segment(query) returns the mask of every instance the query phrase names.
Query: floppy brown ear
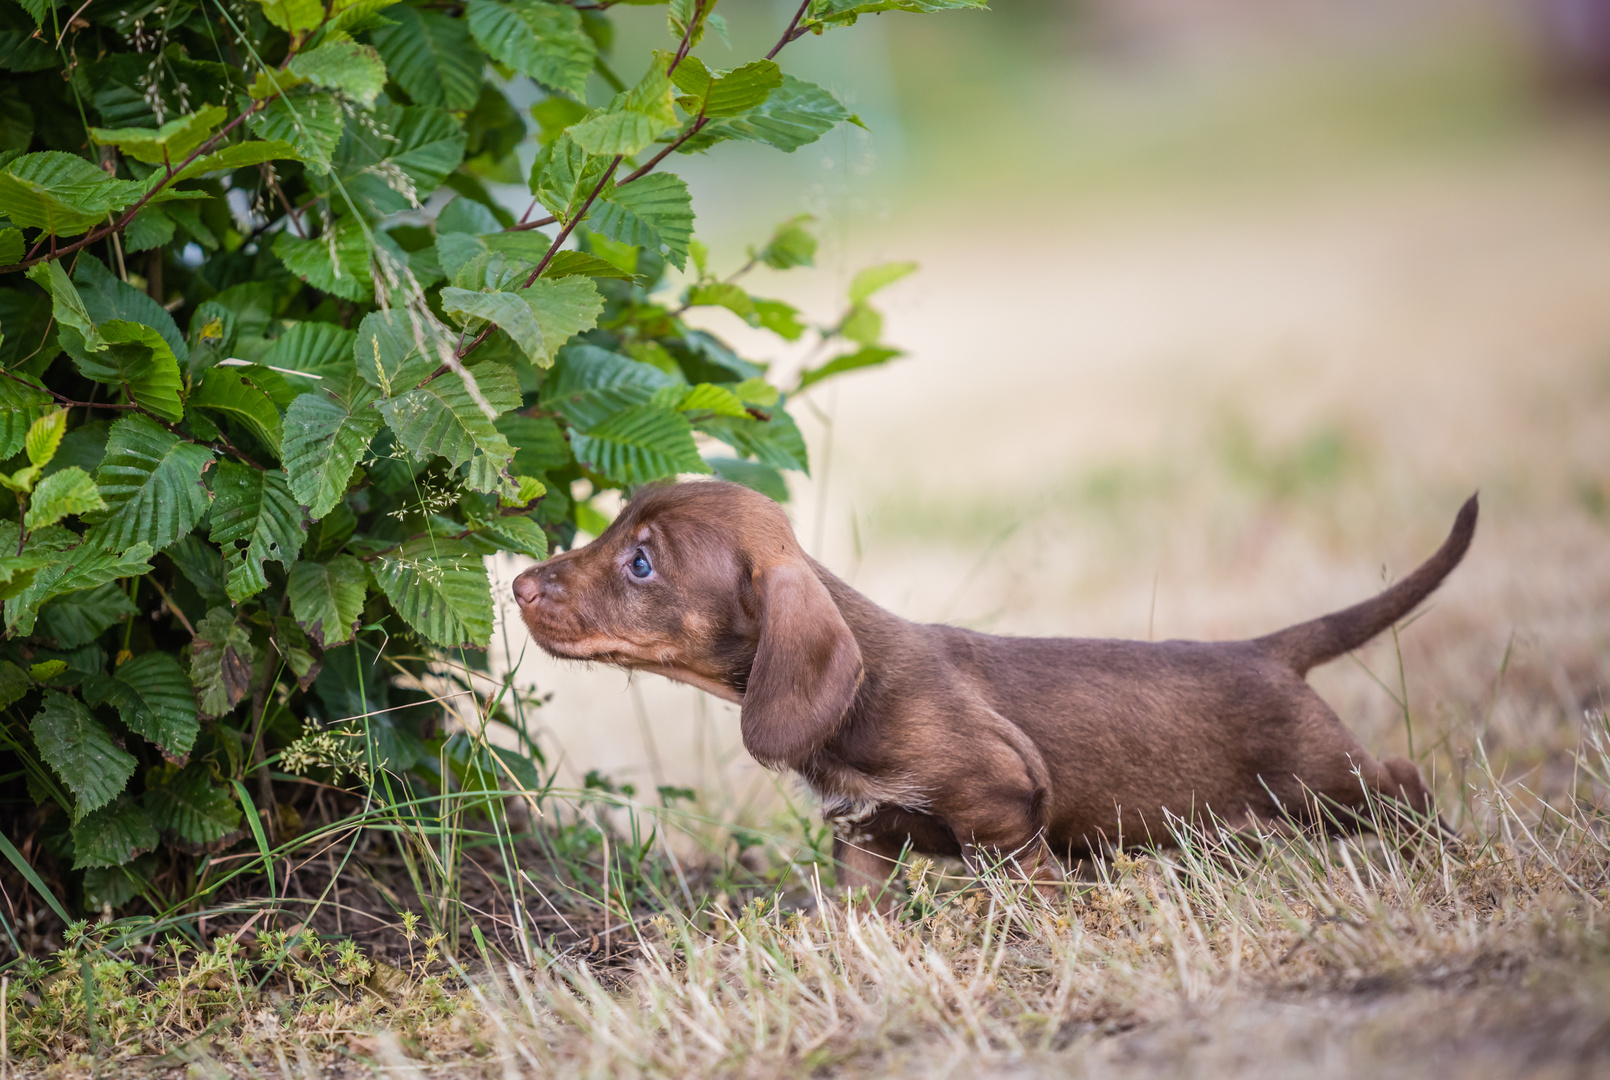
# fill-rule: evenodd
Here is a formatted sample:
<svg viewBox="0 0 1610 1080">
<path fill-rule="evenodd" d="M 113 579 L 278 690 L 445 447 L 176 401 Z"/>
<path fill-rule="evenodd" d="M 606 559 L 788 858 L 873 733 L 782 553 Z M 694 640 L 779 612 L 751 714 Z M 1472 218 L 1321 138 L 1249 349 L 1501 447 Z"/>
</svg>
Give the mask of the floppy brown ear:
<svg viewBox="0 0 1610 1080">
<path fill-rule="evenodd" d="M 855 697 L 863 671 L 860 648 L 825 586 L 804 560 L 792 560 L 756 570 L 753 579 L 761 610 L 761 629 L 757 650 L 742 702 L 741 729 L 745 749 L 762 764 L 776 768 L 798 766 L 833 736 Z"/>
</svg>

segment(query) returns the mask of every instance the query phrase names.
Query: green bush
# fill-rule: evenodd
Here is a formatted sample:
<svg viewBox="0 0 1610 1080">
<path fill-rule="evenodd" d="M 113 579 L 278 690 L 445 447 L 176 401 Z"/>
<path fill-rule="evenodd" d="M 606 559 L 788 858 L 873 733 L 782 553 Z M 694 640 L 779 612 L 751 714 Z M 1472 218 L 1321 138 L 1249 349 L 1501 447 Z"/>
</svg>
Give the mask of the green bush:
<svg viewBox="0 0 1610 1080">
<path fill-rule="evenodd" d="M 179 900 L 206 878 L 208 854 L 295 830 L 270 780 L 300 773 L 362 785 L 384 775 L 389 798 L 482 785 L 493 771 L 527 788 L 540 783 L 529 759 L 431 733 L 441 713 L 423 677 L 447 653 L 471 669 L 493 633 L 493 604 L 482 556 L 502 550 L 536 558 L 603 524 L 591 497 L 677 474 L 718 473 L 786 499 L 782 471 L 809 467 L 788 398 L 817 380 L 892 358 L 869 295 L 911 268 L 900 263 L 863 271 L 837 324 L 812 330 L 789 303 L 752 296 L 737 281 L 751 266 L 809 266 L 816 248 L 804 218 L 785 223 L 734 275 L 717 277 L 697 240 L 687 184 L 661 166 L 734 139 L 792 151 L 855 117 L 825 89 L 784 73 L 774 58 L 791 42 L 881 11 L 979 7 L 982 0 L 805 0 L 766 56 L 720 71 L 692 52 L 710 32 L 725 34 L 713 0 L 671 0 L 666 51 L 612 59 L 609 3 L 482 0 L 398 4 L 388 0 L 175 0 L 133 4 L 0 0 L 0 589 L 5 623 L 0 652 L 0 768 L 16 785 L 7 831 L 33 837 L 47 875 L 86 907 Z M 789 388 L 681 315 L 717 305 L 792 342 L 817 333 L 820 361 Z M 522 78 L 537 86 L 534 167 L 519 165 L 528 124 L 503 91 Z M 487 187 L 530 179 L 531 207 L 517 220 Z M 16 846 L 0 840 L 15 869 L 38 882 Z M 667 267 L 684 272 L 679 296 L 666 289 Z"/>
</svg>

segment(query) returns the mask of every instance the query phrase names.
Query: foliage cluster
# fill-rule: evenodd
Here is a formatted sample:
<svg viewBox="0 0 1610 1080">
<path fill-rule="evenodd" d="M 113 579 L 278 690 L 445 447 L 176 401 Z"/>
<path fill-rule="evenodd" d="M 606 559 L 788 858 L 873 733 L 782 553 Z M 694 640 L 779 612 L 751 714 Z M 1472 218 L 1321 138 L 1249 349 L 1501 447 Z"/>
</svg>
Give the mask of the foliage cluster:
<svg viewBox="0 0 1610 1080">
<path fill-rule="evenodd" d="M 497 781 L 540 787 L 529 758 L 433 731 L 441 712 L 421 678 L 435 657 L 454 650 L 467 668 L 494 630 L 485 556 L 502 550 L 538 558 L 603 523 L 592 497 L 676 474 L 719 473 L 785 499 L 782 471 L 809 468 L 790 396 L 825 378 L 893 358 L 870 296 L 911 266 L 875 266 L 856 277 L 842 318 L 814 329 L 785 301 L 751 295 L 738 280 L 749 268 L 810 266 L 816 246 L 802 218 L 784 224 L 733 274 L 718 277 L 697 240 L 688 186 L 661 164 L 735 140 L 792 151 L 857 118 L 825 89 L 783 72 L 776 58 L 788 43 L 879 12 L 978 7 L 982 0 L 803 0 L 766 56 L 723 70 L 694 51 L 725 32 L 714 0 L 669 0 L 667 49 L 624 61 L 612 57 L 611 0 L 143 0 L 137 3 L 0 0 L 0 590 L 5 622 L 0 654 L 0 769 L 17 784 L 11 832 L 91 909 L 144 896 L 160 909 L 194 894 L 222 849 L 296 833 L 298 823 L 271 783 L 299 772 L 384 786 L 387 800 Z M 716 305 L 790 342 L 817 336 L 817 362 L 788 387 L 683 316 Z M 492 193 L 511 182 L 529 185 L 530 207 L 517 219 Z M 533 132 L 507 92 L 517 83 L 534 85 Z M 19 847 L 0 841 L 16 868 L 36 881 Z"/>
</svg>

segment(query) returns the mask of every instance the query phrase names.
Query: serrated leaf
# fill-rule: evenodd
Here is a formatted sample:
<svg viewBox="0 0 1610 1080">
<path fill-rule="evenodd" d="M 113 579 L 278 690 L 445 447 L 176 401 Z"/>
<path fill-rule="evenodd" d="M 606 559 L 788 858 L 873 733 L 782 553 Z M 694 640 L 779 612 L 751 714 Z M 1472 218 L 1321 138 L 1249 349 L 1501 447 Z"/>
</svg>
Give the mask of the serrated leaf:
<svg viewBox="0 0 1610 1080">
<path fill-rule="evenodd" d="M 197 625 L 197 633 L 192 645 L 190 673 L 195 689 L 199 715 L 204 719 L 220 716 L 230 711 L 250 692 L 254 655 L 248 630 L 237 622 L 232 611 L 223 607 L 214 607 Z"/>
<path fill-rule="evenodd" d="M 363 611 L 367 584 L 367 574 L 362 563 L 351 555 L 338 555 L 326 563 L 299 561 L 291 570 L 287 591 L 292 613 L 298 624 L 322 649 L 337 646 L 352 640 Z"/>
<path fill-rule="evenodd" d="M 227 603 L 226 580 L 227 574 L 221 553 L 198 536 L 191 533 L 169 548 L 165 553 L 196 589 L 210 607 Z"/>
<path fill-rule="evenodd" d="M 587 81 L 597 56 L 597 47 L 583 29 L 580 14 L 568 6 L 534 0 L 470 0 L 466 9 L 467 22 L 476 39 L 492 58 L 551 88 L 565 91 L 584 101 Z"/>
<path fill-rule="evenodd" d="M 76 821 L 71 830 L 75 856 L 74 869 L 99 868 L 120 866 L 158 845 L 159 837 L 144 809 L 127 797 Z"/>
<path fill-rule="evenodd" d="M 92 535 L 83 543 L 44 559 L 24 588 L 14 592 L 8 586 L 5 613 L 8 631 L 25 635 L 32 634 L 39 605 L 54 597 L 98 586 L 117 579 L 148 573 L 153 552 L 149 543 L 139 542 L 117 552 L 105 550 L 95 543 Z M 29 551 L 18 558 L 27 560 L 41 542 L 41 536 L 54 532 L 69 543 L 77 537 L 59 526 L 51 526 L 30 538 Z M 54 549 L 55 544 L 40 545 Z"/>
<path fill-rule="evenodd" d="M 775 408 L 769 420 L 717 416 L 699 421 L 695 426 L 701 431 L 731 446 L 737 453 L 778 469 L 793 469 L 809 473 L 808 454 L 803 437 L 791 416 L 781 408 Z"/>
<path fill-rule="evenodd" d="M 338 95 L 326 92 L 299 90 L 272 98 L 262 109 L 250 115 L 247 123 L 262 140 L 289 144 L 294 150 L 294 156 L 305 163 L 314 174 L 328 173 L 335 148 L 342 135 L 345 117 L 342 103 Z"/>
<path fill-rule="evenodd" d="M 28 723 L 40 756 L 57 774 L 75 798 L 74 822 L 82 820 L 86 814 L 111 802 L 124 789 L 138 762 L 118 746 L 104 727 L 81 702 L 54 689 L 44 692 L 43 707 Z"/>
<path fill-rule="evenodd" d="M 895 11 L 930 13 L 944 10 L 981 9 L 986 7 L 988 0 L 817 0 L 810 7 L 808 16 L 800 23 L 803 28 L 854 24 L 861 15 Z"/>
<path fill-rule="evenodd" d="M 496 428 L 504 434 L 515 448 L 514 467 L 526 476 L 536 476 L 567 464 L 571 459 L 569 446 L 558 424 L 552 419 L 545 417 L 528 417 L 517 414 L 509 414 L 498 418 Z"/>
<path fill-rule="evenodd" d="M 780 225 L 764 247 L 759 252 L 752 252 L 753 256 L 773 268 L 778 270 L 812 265 L 817 246 L 816 238 L 802 226 L 813 219 L 810 215 L 799 215 Z"/>
<path fill-rule="evenodd" d="M 373 31 L 371 37 L 392 76 L 414 102 L 423 105 L 438 105 L 457 110 L 473 109 L 480 93 L 484 57 L 472 40 L 467 22 L 444 13 L 400 5 L 386 9 L 386 17 L 394 24 Z"/>
<path fill-rule="evenodd" d="M 212 172 L 253 166 L 275 160 L 299 160 L 299 152 L 292 142 L 281 139 L 245 141 L 221 148 L 199 158 L 175 174 L 172 183 L 194 178 Z"/>
<path fill-rule="evenodd" d="M 176 220 L 160 207 L 148 204 L 137 213 L 123 233 L 123 242 L 126 253 L 136 253 L 164 246 L 172 242 L 176 229 Z"/>
<path fill-rule="evenodd" d="M 427 641 L 445 648 L 485 648 L 490 640 L 493 616 L 489 582 L 481 559 L 464 543 L 443 538 L 426 537 L 406 544 L 396 552 L 381 556 L 372 565 L 374 577 L 398 614 Z"/>
<path fill-rule="evenodd" d="M 761 463 L 726 457 L 708 457 L 707 462 L 717 475 L 723 479 L 738 483 L 757 491 L 780 503 L 789 501 L 789 493 L 785 478 L 777 469 Z"/>
<path fill-rule="evenodd" d="M 755 319 L 761 327 L 769 330 L 788 341 L 798 341 L 807 329 L 806 324 L 800 320 L 798 310 L 791 305 L 781 301 L 752 298 Z"/>
<path fill-rule="evenodd" d="M 507 334 L 532 362 L 540 365 L 551 361 L 553 350 L 544 347 L 544 336 L 531 307 L 522 296 L 505 292 L 477 292 L 448 286 L 440 291 L 443 310 L 473 335 L 486 323 L 491 322 Z"/>
<path fill-rule="evenodd" d="M 324 5 L 317 0 L 257 0 L 266 18 L 277 27 L 294 35 L 316 28 L 323 21 L 325 14 Z"/>
<path fill-rule="evenodd" d="M 41 229 L 54 236 L 76 235 L 106 221 L 109 215 L 130 205 L 144 193 L 139 182 L 119 180 L 80 157 L 59 150 L 23 155 L 0 170 L 0 206 L 13 225 Z"/>
<path fill-rule="evenodd" d="M 463 126 L 445 109 L 429 106 L 380 105 L 361 123 L 348 124 L 333 156 L 331 177 L 315 186 L 337 205 L 352 204 L 367 217 L 376 219 L 419 206 L 462 161 L 467 137 Z"/>
<path fill-rule="evenodd" d="M 7 227 L 0 229 L 0 265 L 12 265 L 23 261 L 26 249 L 23 234 L 19 229 Z"/>
<path fill-rule="evenodd" d="M 635 181 L 615 187 L 610 195 L 597 201 L 586 219 L 588 228 L 622 243 L 664 253 L 668 261 L 679 269 L 685 268 L 694 219 L 689 190 L 681 178 L 669 173 L 651 173 Z"/>
<path fill-rule="evenodd" d="M 57 261 L 36 264 L 26 272 L 26 276 L 50 294 L 52 301 L 52 316 L 61 325 L 78 333 L 84 342 L 84 349 L 92 352 L 106 347 L 77 288 Z"/>
<path fill-rule="evenodd" d="M 415 385 L 438 366 L 438 358 L 445 346 L 450 353 L 450 344 L 441 340 L 438 327 L 411 310 L 392 309 L 388 312 L 373 311 L 363 319 L 352 345 L 352 355 L 359 377 L 388 397 Z"/>
<path fill-rule="evenodd" d="M 176 656 L 165 652 L 151 651 L 129 659 L 114 669 L 110 675 L 92 675 L 84 684 L 85 698 L 93 705 L 110 704 L 116 708 L 124 725 L 153 743 L 171 758 L 181 758 L 189 753 L 199 732 L 194 687 Z"/>
<path fill-rule="evenodd" d="M 463 377 L 450 371 L 424 385 L 380 402 L 378 407 L 395 436 L 417 462 L 439 455 L 453 468 L 470 461 L 470 486 L 475 490 L 490 491 L 499 486 L 494 476 L 506 468 L 514 450 L 474 399 Z M 522 399 L 514 372 L 499 364 L 483 362 L 468 369 L 482 396 L 498 414 L 518 407 Z"/>
<path fill-rule="evenodd" d="M 67 411 L 59 408 L 33 421 L 25 437 L 25 447 L 29 460 L 33 465 L 42 467 L 48 464 L 54 456 L 66 431 Z"/>
<path fill-rule="evenodd" d="M 188 401 L 189 409 L 204 409 L 239 423 L 255 435 L 277 455 L 281 452 L 283 434 L 280 414 L 271 398 L 236 368 L 220 366 L 209 369 Z"/>
<path fill-rule="evenodd" d="M 802 371 L 797 390 L 802 390 L 826 378 L 856 369 L 880 365 L 903 354 L 901 350 L 889 347 L 867 346 L 855 352 L 837 357 L 819 367 Z"/>
<path fill-rule="evenodd" d="M 614 181 L 605 179 L 612 157 L 589 154 L 566 133 L 537 154 L 533 164 L 531 178 L 532 193 L 560 221 L 568 222 L 595 190 L 606 196 Z"/>
<path fill-rule="evenodd" d="M 742 417 L 748 415 L 745 405 L 732 390 L 709 383 L 700 383 L 682 392 L 670 406 L 682 413 L 709 413 L 715 415 Z"/>
<path fill-rule="evenodd" d="M 81 469 L 73 465 L 51 474 L 38 483 L 29 500 L 25 523 L 29 531 L 54 524 L 70 515 L 78 515 L 106 509 L 106 505 L 93 479 Z"/>
<path fill-rule="evenodd" d="M 241 811 L 236 798 L 228 788 L 212 785 L 210 767 L 198 762 L 188 766 L 166 783 L 149 787 L 144 796 L 145 807 L 155 827 L 193 845 L 208 845 L 220 841 L 240 827 Z"/>
<path fill-rule="evenodd" d="M 635 485 L 683 473 L 708 473 L 710 468 L 698 453 L 688 421 L 676 411 L 648 404 L 636 404 L 620 410 L 585 432 L 576 432 L 572 438 L 572 449 L 578 462 L 617 483 Z"/>
<path fill-rule="evenodd" d="M 548 556 L 548 536 L 537 522 L 525 516 L 494 517 L 478 529 L 476 535 L 488 538 L 499 550 L 522 554 L 540 560 Z"/>
<path fill-rule="evenodd" d="M 22 449 L 26 434 L 34 421 L 54 407 L 54 401 L 33 377 L 14 372 L 0 377 L 0 461 L 9 458 Z"/>
<path fill-rule="evenodd" d="M 52 659 L 32 664 L 29 668 L 29 675 L 35 682 L 45 683 L 55 678 L 67 670 L 68 664 L 60 659 Z"/>
<path fill-rule="evenodd" d="M 728 72 L 712 71 L 694 56 L 687 56 L 678 67 L 673 77 L 675 84 L 686 96 L 677 102 L 691 115 L 702 115 L 713 118 L 735 116 L 761 105 L 775 88 L 782 84 L 782 73 L 774 61 L 766 59 L 755 61 Z"/>
<path fill-rule="evenodd" d="M 802 146 L 814 142 L 839 122 L 860 123 L 831 93 L 821 87 L 790 75 L 784 75 L 780 86 L 773 90 L 763 103 L 736 116 L 712 122 L 682 145 L 683 152 L 701 151 L 724 139 L 738 139 L 763 142 L 790 153 Z"/>
<path fill-rule="evenodd" d="M 311 50 L 294 55 L 287 66 L 290 72 L 318 86 L 341 91 L 367 109 L 372 108 L 386 81 L 386 68 L 377 50 L 370 46 L 361 45 L 349 40 L 328 41 Z"/>
<path fill-rule="evenodd" d="M 112 425 L 104 457 L 95 477 L 111 514 L 90 535 L 102 547 L 122 549 L 143 541 L 159 552 L 190 532 L 209 507 L 202 474 L 214 458 L 210 449 L 184 441 L 143 415 L 126 416 Z"/>
<path fill-rule="evenodd" d="M 108 629 L 130 615 L 136 614 L 138 610 L 123 590 L 112 582 L 96 588 L 83 590 L 59 597 L 40 607 L 36 634 L 66 649 L 75 649 L 92 642 Z"/>
<path fill-rule="evenodd" d="M 278 470 L 265 471 L 229 460 L 220 463 L 213 485 L 214 498 L 209 538 L 222 547 L 228 567 L 227 590 L 230 600 L 239 603 L 268 587 L 263 563 L 268 560 L 278 561 L 288 570 L 296 560 L 307 534 L 303 511 L 292 494 L 284 474 Z"/>
<path fill-rule="evenodd" d="M 169 312 L 145 292 L 121 280 L 98 259 L 80 251 L 77 257 L 72 276 L 90 316 L 99 324 L 120 320 L 140 324 L 156 330 L 177 358 L 187 356 L 187 343 Z"/>
<path fill-rule="evenodd" d="M 324 377 L 351 371 L 355 333 L 336 324 L 323 322 L 297 322 L 273 342 L 261 359 L 262 364 L 280 369 L 286 369 Z M 306 390 L 316 385 L 311 379 L 297 383 Z"/>
<path fill-rule="evenodd" d="M 158 330 L 142 323 L 119 319 L 112 319 L 99 324 L 99 335 L 105 343 L 104 349 L 92 352 L 78 348 L 75 340 L 65 337 L 63 343 L 81 373 L 87 378 L 119 388 L 134 403 L 169 422 L 177 422 L 184 414 L 180 398 L 182 383 L 177 359 L 169 343 Z"/>
<path fill-rule="evenodd" d="M 543 278 L 558 278 L 572 276 L 581 276 L 631 280 L 632 274 L 593 254 L 574 250 L 558 251 L 543 272 Z M 494 237 L 488 237 L 485 242 L 494 250 L 501 250 Z"/>
<path fill-rule="evenodd" d="M 542 404 L 562 415 L 573 426 L 584 430 L 596 425 L 626 405 L 646 403 L 661 388 L 679 386 L 681 381 L 652 366 L 596 346 L 574 345 L 562 350 L 555 366 L 542 388 Z"/>
<path fill-rule="evenodd" d="M 577 334 L 593 328 L 603 308 L 603 299 L 590 278 L 575 276 L 558 279 L 540 278 L 529 287 L 520 289 L 516 292 L 529 306 L 541 330 L 542 346 L 541 356 L 532 355 L 532 361 L 539 367 L 549 367 L 559 349 Z"/>
<path fill-rule="evenodd" d="M 342 218 L 323 235 L 312 239 L 302 239 L 287 231 L 280 232 L 273 244 L 273 251 L 290 271 L 315 288 L 352 301 L 367 301 L 372 297 L 374 280 L 368 239 L 362 223 L 350 218 Z"/>
<path fill-rule="evenodd" d="M 286 414 L 283 459 L 292 493 L 314 519 L 323 518 L 343 499 L 356 464 L 366 453 L 383 420 L 373 406 L 377 394 L 365 384 L 345 403 L 327 392 L 315 392 L 298 396 Z"/>
<path fill-rule="evenodd" d="M 672 86 L 663 59 L 656 59 L 637 85 L 623 94 L 617 94 L 605 110 L 598 111 L 568 129 L 568 135 L 580 148 L 590 154 L 602 156 L 628 156 L 637 154 L 661 135 L 677 126 Z"/>
<path fill-rule="evenodd" d="M 208 105 L 189 115 L 172 120 L 155 129 L 145 128 L 108 129 L 92 127 L 88 129 L 91 140 L 99 145 L 115 147 L 128 156 L 148 164 L 177 164 L 205 142 L 212 131 L 228 117 L 228 111 L 220 106 Z"/>
<path fill-rule="evenodd" d="M 716 281 L 696 285 L 689 289 L 687 296 L 687 306 L 718 306 L 727 308 L 747 321 L 756 312 L 753 300 L 742 287 L 734 283 Z"/>
<path fill-rule="evenodd" d="M 919 267 L 915 262 L 901 261 L 882 264 L 864 269 L 858 272 L 852 280 L 849 290 L 849 300 L 852 305 L 863 303 L 878 291 L 909 275 Z"/>
<path fill-rule="evenodd" d="M 0 708 L 6 708 L 20 700 L 33 688 L 32 681 L 17 665 L 7 660 L 0 660 Z"/>
</svg>

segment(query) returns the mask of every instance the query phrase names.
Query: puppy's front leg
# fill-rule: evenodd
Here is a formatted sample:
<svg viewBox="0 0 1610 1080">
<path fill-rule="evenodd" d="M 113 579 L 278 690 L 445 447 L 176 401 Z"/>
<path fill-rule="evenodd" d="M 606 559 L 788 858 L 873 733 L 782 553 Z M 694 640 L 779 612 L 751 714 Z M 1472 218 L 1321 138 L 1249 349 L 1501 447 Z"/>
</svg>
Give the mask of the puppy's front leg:
<svg viewBox="0 0 1610 1080">
<path fill-rule="evenodd" d="M 832 854 L 836 866 L 838 884 L 843 891 L 864 890 L 879 912 L 886 914 L 892 912 L 897 905 L 893 879 L 901 865 L 898 859 L 901 847 L 886 838 L 857 832 L 847 836 L 843 832 L 835 835 Z"/>
</svg>

